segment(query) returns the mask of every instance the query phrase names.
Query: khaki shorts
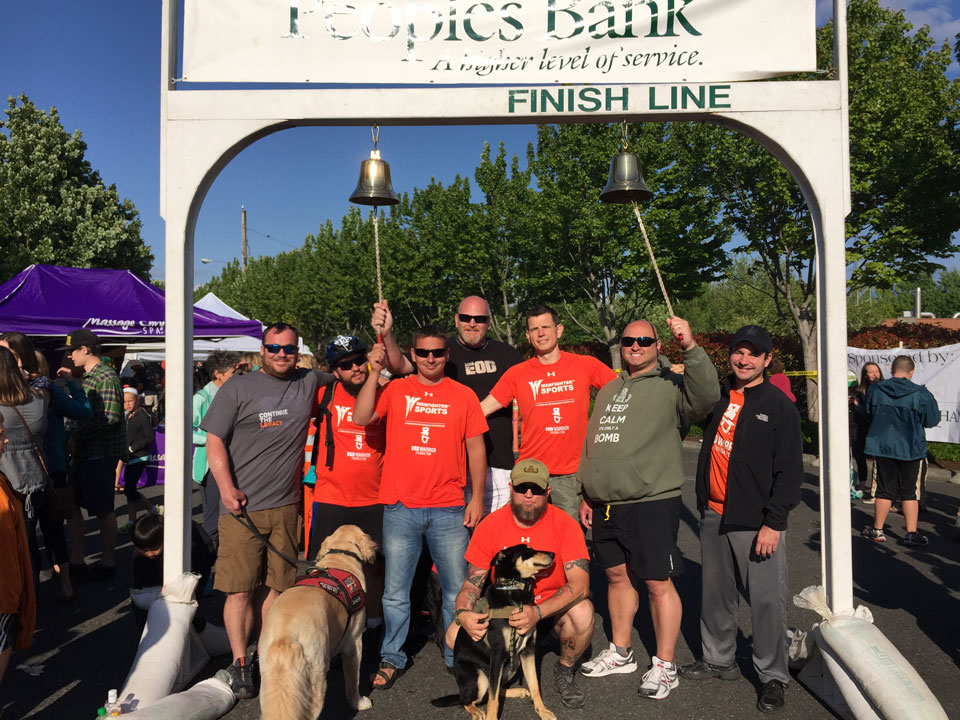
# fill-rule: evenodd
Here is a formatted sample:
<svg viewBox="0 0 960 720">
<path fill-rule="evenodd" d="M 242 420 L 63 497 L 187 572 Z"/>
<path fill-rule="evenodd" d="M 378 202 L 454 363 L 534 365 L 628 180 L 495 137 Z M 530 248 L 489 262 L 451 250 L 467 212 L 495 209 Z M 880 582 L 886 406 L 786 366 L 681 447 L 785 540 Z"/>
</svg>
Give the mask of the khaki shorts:
<svg viewBox="0 0 960 720">
<path fill-rule="evenodd" d="M 227 593 L 249 592 L 261 585 L 282 592 L 294 585 L 298 568 L 290 564 L 271 551 L 231 514 L 221 514 L 218 521 L 219 545 L 214 588 Z M 249 512 L 248 516 L 261 535 L 280 552 L 292 558 L 298 557 L 298 534 L 299 510 L 297 503 L 286 506 Z"/>
</svg>

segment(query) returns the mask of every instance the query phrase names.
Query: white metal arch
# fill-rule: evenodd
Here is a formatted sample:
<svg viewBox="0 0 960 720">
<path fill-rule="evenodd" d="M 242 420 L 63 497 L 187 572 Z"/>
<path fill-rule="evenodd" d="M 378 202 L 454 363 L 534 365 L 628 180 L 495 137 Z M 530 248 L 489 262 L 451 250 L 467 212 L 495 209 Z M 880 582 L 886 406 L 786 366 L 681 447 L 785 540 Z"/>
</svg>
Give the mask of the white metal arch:
<svg viewBox="0 0 960 720">
<path fill-rule="evenodd" d="M 831 607 L 836 613 L 853 607 L 847 452 L 845 254 L 844 218 L 849 209 L 845 72 L 834 81 L 728 83 L 721 86 L 730 97 L 729 110 L 677 109 L 653 112 L 613 106 L 597 112 L 555 112 L 524 115 L 513 113 L 503 99 L 509 88 L 478 88 L 176 91 L 174 83 L 177 2 L 164 0 L 161 175 L 161 211 L 166 223 L 166 261 L 167 417 L 164 576 L 168 579 L 189 568 L 189 532 L 191 472 L 191 406 L 193 249 L 195 225 L 202 201 L 217 175 L 237 154 L 257 140 L 285 128 L 306 125 L 367 125 L 492 124 L 619 121 L 708 121 L 728 126 L 758 141 L 786 166 L 798 183 L 811 212 L 817 249 L 817 296 L 819 345 L 822 542 L 821 549 L 823 577 Z M 622 97 L 656 91 L 651 84 L 618 87 Z M 845 6 L 835 1 L 835 16 L 844 15 Z M 845 22 L 837 22 L 837 33 L 845 33 Z"/>
</svg>

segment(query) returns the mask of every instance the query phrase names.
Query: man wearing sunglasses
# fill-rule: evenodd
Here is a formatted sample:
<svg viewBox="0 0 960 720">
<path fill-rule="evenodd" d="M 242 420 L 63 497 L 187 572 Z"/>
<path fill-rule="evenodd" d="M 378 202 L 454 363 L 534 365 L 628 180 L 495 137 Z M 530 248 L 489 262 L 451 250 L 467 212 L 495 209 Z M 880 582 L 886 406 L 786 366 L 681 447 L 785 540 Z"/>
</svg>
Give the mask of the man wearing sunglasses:
<svg viewBox="0 0 960 720">
<path fill-rule="evenodd" d="M 579 519 L 580 492 L 576 474 L 587 426 L 591 389 L 601 387 L 616 377 L 616 373 L 595 357 L 561 351 L 558 344 L 564 330 L 556 312 L 548 306 L 538 304 L 526 312 L 527 337 L 535 352 L 534 357 L 509 369 L 482 401 L 481 406 L 488 416 L 509 406 L 516 398 L 523 426 L 519 460 L 534 457 L 544 461 L 551 474 L 552 501 L 575 520 Z"/>
<path fill-rule="evenodd" d="M 377 397 L 378 380 L 385 364 L 385 346 L 377 343 L 369 354 L 370 373 L 356 399 L 352 418 L 357 425 L 367 426 L 381 418 L 385 420 L 387 441 L 379 497 L 383 506 L 383 549 L 386 563 L 385 586 L 383 599 L 384 625 L 380 667 L 371 680 L 375 688 L 389 689 L 406 667 L 407 657 L 403 650 L 409 628 L 411 584 L 425 537 L 442 587 L 444 624 L 453 622 L 454 600 L 466 574 L 465 554 L 469 537 L 468 528 L 474 527 L 482 515 L 483 482 L 486 476 L 486 458 L 483 436 L 488 427 L 475 394 L 469 388 L 443 375 L 448 356 L 445 334 L 436 326 L 426 326 L 415 332 L 410 357 L 417 374 L 391 381 Z M 468 465 L 473 489 L 471 502 L 464 506 L 464 494 Z M 453 662 L 452 650 L 446 649 L 445 661 L 449 668 Z"/>
<path fill-rule="evenodd" d="M 383 423 L 378 422 L 362 427 L 353 422 L 353 412 L 357 396 L 369 374 L 366 347 L 358 337 L 338 334 L 327 346 L 325 353 L 326 362 L 338 382 L 318 389 L 318 414 L 311 426 L 306 452 L 306 476 L 314 478 L 307 559 L 315 559 L 323 540 L 342 525 L 352 524 L 358 526 L 382 548 L 382 528 L 383 506 L 378 502 L 385 445 L 385 429 Z M 368 628 L 382 625 L 383 553 L 378 552 L 376 563 L 363 569 L 367 580 L 366 604 Z"/>
<path fill-rule="evenodd" d="M 263 536 L 280 552 L 294 557 L 298 554 L 298 523 L 304 448 L 308 426 L 316 403 L 318 388 L 334 381 L 333 375 L 297 367 L 299 334 L 295 328 L 282 322 L 267 326 L 262 337 L 260 370 L 232 378 L 220 388 L 199 426 L 207 435 L 207 457 L 211 472 L 220 490 L 221 506 L 218 528 L 220 541 L 215 588 L 226 593 L 224 620 L 234 660 L 229 669 L 233 691 L 239 698 L 254 698 L 258 692 L 255 669 L 256 659 L 245 656 L 256 618 L 264 617 L 276 596 L 294 584 L 297 569 L 267 549 L 237 518 L 244 513 Z"/>
<path fill-rule="evenodd" d="M 598 393 L 588 427 L 585 447 L 579 471 L 584 497 L 580 507 L 580 522 L 593 532 L 597 561 L 606 571 L 611 628 L 611 645 L 580 668 L 587 678 L 634 672 L 638 668 L 631 647 L 633 621 L 640 602 L 638 588 L 646 586 L 658 649 L 638 691 L 641 697 L 664 700 L 678 683 L 674 652 L 681 625 L 682 603 L 671 578 L 683 572 L 683 561 L 676 544 L 682 507 L 681 488 L 685 479 L 682 467 L 682 441 L 690 425 L 704 416 L 720 397 L 718 374 L 708 355 L 697 344 L 686 321 L 676 316 L 667 320 L 673 337 L 683 351 L 684 374 L 673 373 L 670 360 L 659 354 L 661 346 L 654 326 L 644 319 L 627 324 L 620 341 L 623 370 L 620 377 L 605 385 Z"/>
<path fill-rule="evenodd" d="M 589 645 L 594 628 L 594 608 L 589 598 L 589 557 L 582 532 L 575 521 L 557 507 L 549 504 L 551 479 L 545 464 L 533 458 L 518 461 L 511 473 L 510 505 L 494 512 L 481 521 L 471 539 L 466 554 L 468 564 L 467 577 L 457 596 L 455 622 L 476 641 L 481 640 L 487 631 L 487 615 L 474 611 L 494 558 L 502 549 L 523 543 L 534 550 L 555 553 L 553 566 L 537 574 L 534 589 L 534 605 L 525 605 L 514 610 L 508 622 L 521 634 L 526 634 L 541 621 L 546 625 L 539 636 L 546 638 L 549 630 L 554 629 L 560 638 L 561 655 L 554 667 L 554 686 L 565 706 L 578 708 L 584 705 L 584 694 L 576 685 L 574 665 Z M 452 647 L 457 630 L 453 627 L 446 635 L 447 644 Z"/>
<path fill-rule="evenodd" d="M 522 356 L 513 346 L 487 337 L 491 324 L 490 308 L 486 300 L 478 296 L 468 296 L 461 301 L 454 319 L 456 334 L 447 339 L 448 359 L 444 369 L 446 376 L 469 387 L 480 401 L 486 397 L 507 369 L 522 362 Z M 484 437 L 487 456 L 487 475 L 484 487 L 484 515 L 507 504 L 510 497 L 510 471 L 514 465 L 512 408 L 505 407 L 487 416 L 489 430 Z M 409 374 L 413 369 L 403 356 L 392 333 L 393 320 L 386 301 L 375 304 L 371 324 L 381 332 L 387 355 L 387 369 L 400 374 Z M 472 484 L 467 484 L 467 499 L 469 503 Z"/>
</svg>

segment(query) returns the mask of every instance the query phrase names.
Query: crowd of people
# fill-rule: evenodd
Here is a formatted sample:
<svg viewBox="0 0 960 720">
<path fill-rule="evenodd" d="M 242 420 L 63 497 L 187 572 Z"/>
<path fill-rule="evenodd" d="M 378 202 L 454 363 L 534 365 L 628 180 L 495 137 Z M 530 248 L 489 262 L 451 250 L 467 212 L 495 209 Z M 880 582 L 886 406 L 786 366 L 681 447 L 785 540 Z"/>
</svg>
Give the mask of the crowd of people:
<svg viewBox="0 0 960 720">
<path fill-rule="evenodd" d="M 194 481 L 202 498 L 203 520 L 194 530 L 194 559 L 224 597 L 223 619 L 233 656 L 226 676 L 239 699 L 258 695 L 256 639 L 273 601 L 296 581 L 298 552 L 313 560 L 323 539 L 344 523 L 357 525 L 381 547 L 377 560 L 366 572 L 368 638 L 379 637 L 379 666 L 369 680 L 375 691 L 391 689 L 410 663 L 404 649 L 411 621 L 414 575 L 426 547 L 441 589 L 445 664 L 452 673 L 456 633 L 483 638 L 488 618 L 478 601 L 497 552 L 520 543 L 555 556 L 554 566 L 536 578 L 534 603 L 517 608 L 508 623 L 523 635 L 536 625 L 560 638 L 552 684 L 565 707 L 584 707 L 583 681 L 640 669 L 630 638 L 645 590 L 657 645 L 638 686 L 639 697 L 663 700 L 684 680 L 736 680 L 741 674 L 735 658 L 740 580 L 751 605 L 753 665 L 760 682 L 756 707 L 767 713 L 782 709 L 790 677 L 787 667 L 785 532 L 803 480 L 800 418 L 789 391 L 770 381 L 773 343 L 767 330 L 750 324 L 734 333 L 728 367 L 719 372 L 681 317 L 668 319 L 670 334 L 683 353 L 682 366 L 670 364 L 653 323 L 640 319 L 628 323 L 620 337 L 621 373 L 592 357 L 560 350 L 563 326 L 552 307 L 536 305 L 524 314 L 532 358 L 487 336 L 492 318 L 485 299 L 470 295 L 458 305 L 452 337 L 433 325 L 419 328 L 405 353 L 394 333 L 389 303 L 376 302 L 370 319 L 379 341 L 370 348 L 351 334 L 332 338 L 323 354 L 329 373 L 300 360 L 298 330 L 283 322 L 265 327 L 259 356 L 214 351 L 196 377 L 193 407 Z M 12 648 L 23 648 L 32 632 L 39 555 L 36 528 L 38 524 L 65 603 L 76 597 L 75 584 L 116 576 L 114 491 L 124 490 L 132 535 L 140 551 L 138 577 L 158 578 L 162 523 L 138 488 L 162 395 L 162 382 L 139 365 L 126 373 L 127 387 L 103 356 L 98 337 L 86 329 L 67 336 L 65 365 L 51 377 L 41 356 L 19 332 L 0 335 L 0 510 L 12 552 L 2 558 L 5 582 L 0 593 L 0 677 Z M 880 542 L 891 501 L 901 502 L 910 547 L 926 544 L 915 527 L 920 456 L 925 457 L 922 428 L 936 422 L 936 403 L 925 389 L 911 382 L 909 358 L 897 358 L 890 381 L 867 369 L 850 405 L 859 482 L 867 477 L 865 456 L 875 459 L 876 521 L 863 535 Z M 675 657 L 684 605 L 673 581 L 685 568 L 677 543 L 682 503 L 682 440 L 695 422 L 705 429 L 695 479 L 703 570 L 700 660 L 681 669 Z M 596 611 L 590 598 L 590 561 L 603 569 L 611 628 L 610 645 L 588 658 Z M 101 561 L 84 564 L 84 509 L 98 521 Z M 519 453 L 514 447 L 514 407 L 521 422 Z"/>
</svg>

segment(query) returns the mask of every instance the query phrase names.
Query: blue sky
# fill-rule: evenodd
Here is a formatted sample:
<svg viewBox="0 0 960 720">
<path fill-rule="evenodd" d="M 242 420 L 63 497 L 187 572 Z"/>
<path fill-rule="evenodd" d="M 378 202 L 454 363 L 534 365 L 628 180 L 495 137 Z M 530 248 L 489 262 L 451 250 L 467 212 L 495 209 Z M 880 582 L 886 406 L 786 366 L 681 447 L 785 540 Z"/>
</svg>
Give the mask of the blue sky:
<svg viewBox="0 0 960 720">
<path fill-rule="evenodd" d="M 4 98 L 25 93 L 39 108 L 56 106 L 67 131 L 81 130 L 87 146 L 87 158 L 107 184 L 116 184 L 121 197 L 129 197 L 140 211 L 143 237 L 155 256 L 153 277 L 164 277 L 163 222 L 159 214 L 160 0 L 100 0 L 88 2 L 5 2 L 0 30 L 0 90 Z M 250 255 L 270 255 L 301 245 L 305 236 L 316 231 L 329 217 L 337 227 L 350 206 L 347 198 L 357 182 L 359 166 L 371 147 L 369 127 L 345 128 L 297 128 L 272 135 L 248 148 L 221 173 L 206 197 L 199 218 L 195 242 L 196 282 L 201 283 L 219 272 L 222 264 L 200 264 L 200 258 L 228 261 L 240 254 L 240 206 L 246 206 Z M 464 127 L 382 128 L 379 147 L 392 169 L 394 187 L 401 192 L 428 185 L 432 176 L 447 185 L 458 174 L 471 177 L 485 142 L 505 143 L 508 155 L 524 156 L 526 144 L 535 140 L 535 126 L 470 126 Z M 903 9 L 914 24 L 928 24 L 939 41 L 960 33 L 960 2 L 956 0 L 882 0 L 883 4 Z M 818 25 L 831 15 L 832 2 L 818 0 Z"/>
</svg>

